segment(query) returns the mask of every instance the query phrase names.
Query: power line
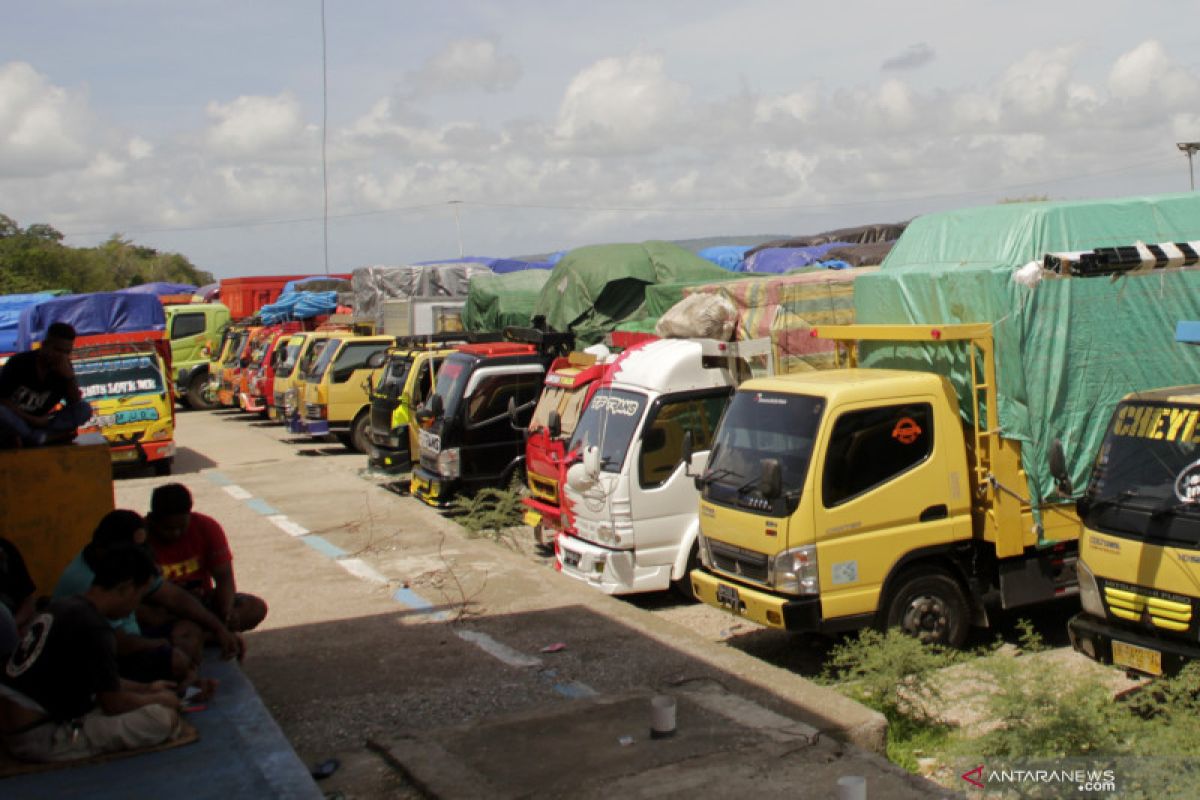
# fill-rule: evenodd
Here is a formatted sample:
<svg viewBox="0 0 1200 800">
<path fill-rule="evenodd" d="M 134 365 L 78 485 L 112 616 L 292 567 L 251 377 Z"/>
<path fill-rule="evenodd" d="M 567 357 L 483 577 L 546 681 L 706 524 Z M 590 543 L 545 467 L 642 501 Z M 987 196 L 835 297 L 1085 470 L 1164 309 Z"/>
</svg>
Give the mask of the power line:
<svg viewBox="0 0 1200 800">
<path fill-rule="evenodd" d="M 324 221 L 326 237 L 326 270 L 328 261 L 327 251 L 328 221 L 399 213 L 448 206 L 457 211 L 461 205 L 482 208 L 533 209 L 543 210 L 646 213 L 750 213 L 774 211 L 816 211 L 829 209 L 867 207 L 900 203 L 912 203 L 961 197 L 972 197 L 1046 187 L 1057 183 L 1103 176 L 1174 163 L 1175 158 L 1156 159 L 1118 167 L 1018 184 L 954 192 L 823 203 L 739 206 L 735 205 L 707 206 L 653 206 L 529 203 L 509 203 L 494 201 L 459 200 L 441 201 L 338 214 L 328 214 L 327 203 L 324 216 L 224 222 L 192 226 L 164 226 L 149 228 L 131 228 L 116 226 L 102 230 L 79 232 L 66 232 L 67 236 L 88 236 L 103 235 L 116 230 L 125 234 L 137 234 L 210 231 L 305 223 Z"/>
</svg>

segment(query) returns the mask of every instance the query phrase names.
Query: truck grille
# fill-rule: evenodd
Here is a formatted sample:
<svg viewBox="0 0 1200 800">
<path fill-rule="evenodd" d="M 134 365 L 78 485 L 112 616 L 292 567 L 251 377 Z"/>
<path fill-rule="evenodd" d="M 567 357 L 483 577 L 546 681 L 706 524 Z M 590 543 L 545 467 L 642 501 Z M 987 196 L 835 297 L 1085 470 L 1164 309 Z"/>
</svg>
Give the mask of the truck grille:
<svg viewBox="0 0 1200 800">
<path fill-rule="evenodd" d="M 714 567 L 727 573 L 762 583 L 766 583 L 768 579 L 768 567 L 769 559 L 767 555 L 725 543 L 709 539 L 708 544 Z"/>
<path fill-rule="evenodd" d="M 308 419 L 319 420 L 325 418 L 323 413 L 324 409 L 324 406 L 319 404 L 305 403 L 305 417 Z"/>
<path fill-rule="evenodd" d="M 529 487 L 532 494 L 539 499 L 555 504 L 558 502 L 558 481 L 540 476 L 531 473 L 528 477 Z"/>
<path fill-rule="evenodd" d="M 1166 630 L 1183 632 L 1189 630 L 1193 614 L 1191 600 L 1185 597 L 1113 582 L 1106 582 L 1103 589 L 1104 599 L 1109 612 L 1115 617 L 1137 623 L 1147 621 L 1155 627 Z"/>
<path fill-rule="evenodd" d="M 385 437 L 390 431 L 393 412 L 397 404 L 389 401 L 376 398 L 372 400 L 370 408 L 370 420 L 373 433 L 377 436 Z"/>
</svg>

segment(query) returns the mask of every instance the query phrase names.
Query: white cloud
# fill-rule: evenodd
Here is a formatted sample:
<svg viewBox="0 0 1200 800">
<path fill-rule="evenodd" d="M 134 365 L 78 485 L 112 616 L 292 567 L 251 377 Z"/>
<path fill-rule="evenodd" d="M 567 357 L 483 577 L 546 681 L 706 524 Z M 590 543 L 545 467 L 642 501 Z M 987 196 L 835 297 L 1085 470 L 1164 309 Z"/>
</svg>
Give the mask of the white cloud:
<svg viewBox="0 0 1200 800">
<path fill-rule="evenodd" d="M 1031 52 L 1009 67 L 1000 80 L 1000 98 L 1002 103 L 1019 117 L 1039 118 L 1046 122 L 1050 116 L 1063 108 L 1071 69 L 1078 51 L 1077 47 L 1066 46 Z"/>
<path fill-rule="evenodd" d="M 231 156 L 243 156 L 265 154 L 276 149 L 297 146 L 309 128 L 303 123 L 299 103 L 287 92 L 274 97 L 242 96 L 229 103 L 223 104 L 214 101 L 207 104 L 206 111 L 213 123 L 206 133 L 207 144 L 213 152 Z"/>
<path fill-rule="evenodd" d="M 1135 100 L 1149 96 L 1159 96 L 1168 103 L 1196 102 L 1200 89 L 1200 79 L 1170 59 L 1161 43 L 1155 40 L 1148 40 L 1122 55 L 1115 63 L 1109 75 L 1109 88 L 1114 97 L 1124 100 Z"/>
<path fill-rule="evenodd" d="M 512 88 L 520 79 L 522 72 L 520 62 L 516 57 L 501 52 L 498 42 L 485 38 L 468 38 L 452 41 L 442 50 L 427 60 L 421 69 L 409 74 L 408 79 L 409 86 L 417 92 L 425 93 L 481 90 L 487 92 L 499 92 Z"/>
<path fill-rule="evenodd" d="M 86 138 L 91 128 L 86 96 L 54 85 L 26 62 L 11 62 L 0 66 L 0 177 L 37 176 L 87 165 L 95 148 Z"/>
<path fill-rule="evenodd" d="M 555 134 L 559 146 L 568 151 L 608 154 L 645 152 L 660 147 L 672 131 L 686 130 L 688 122 L 684 118 L 690 93 L 689 87 L 666 76 L 661 55 L 633 55 L 623 58 L 603 59 L 579 73 L 569 84 L 559 110 Z"/>
</svg>

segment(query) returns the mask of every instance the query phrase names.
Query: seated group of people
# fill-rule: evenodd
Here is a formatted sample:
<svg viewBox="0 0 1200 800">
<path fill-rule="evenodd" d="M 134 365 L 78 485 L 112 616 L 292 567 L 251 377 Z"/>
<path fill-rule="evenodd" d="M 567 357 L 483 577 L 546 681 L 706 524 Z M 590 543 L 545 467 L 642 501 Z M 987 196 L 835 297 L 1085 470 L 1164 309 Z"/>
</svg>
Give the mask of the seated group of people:
<svg viewBox="0 0 1200 800">
<path fill-rule="evenodd" d="M 11 755 L 28 761 L 62 761 L 159 744 L 177 736 L 184 703 L 204 700 L 216 689 L 215 683 L 197 675 L 205 645 L 216 645 L 224 658 L 244 657 L 242 633 L 259 625 L 268 611 L 263 599 L 237 592 L 229 545 L 222 527 L 212 518 L 192 510 L 191 492 L 179 483 L 155 488 L 146 518 L 131 510 L 110 511 L 95 529 L 92 540 L 65 569 L 48 604 L 35 599 L 35 588 L 17 548 L 0 537 L 0 737 Z"/>
</svg>

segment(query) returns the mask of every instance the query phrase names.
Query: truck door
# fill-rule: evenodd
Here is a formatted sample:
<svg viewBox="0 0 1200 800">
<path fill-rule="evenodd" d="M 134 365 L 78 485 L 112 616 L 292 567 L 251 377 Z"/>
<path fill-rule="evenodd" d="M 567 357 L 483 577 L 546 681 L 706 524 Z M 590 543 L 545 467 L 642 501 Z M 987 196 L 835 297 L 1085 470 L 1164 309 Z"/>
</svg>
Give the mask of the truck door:
<svg viewBox="0 0 1200 800">
<path fill-rule="evenodd" d="M 465 423 L 463 449 L 461 455 L 463 479 L 491 482 L 497 479 L 514 458 L 524 455 L 524 434 L 514 429 L 508 415 L 508 406 L 510 397 L 521 410 L 517 425 L 527 426 L 536 400 L 540 394 L 544 378 L 544 370 L 540 365 L 530 364 L 517 368 L 518 371 L 497 371 L 481 370 L 477 381 L 474 375 L 465 399 Z"/>
<path fill-rule="evenodd" d="M 439 355 L 418 356 L 418 363 L 410 372 L 407 386 L 403 388 L 399 401 L 405 406 L 409 422 L 406 427 L 407 433 L 400 443 L 402 448 L 406 440 L 414 464 L 419 460 L 418 425 L 413 423 L 415 409 L 423 405 L 433 393 L 435 386 L 435 377 L 444 357 Z"/>
<path fill-rule="evenodd" d="M 823 616 L 827 619 L 875 612 L 883 582 L 895 563 L 908 552 L 952 540 L 956 519 L 950 510 L 962 508 L 961 498 L 952 498 L 947 447 L 936 447 L 939 434 L 934 425 L 934 398 L 922 398 L 885 405 L 843 408 L 833 418 L 831 431 L 820 462 L 814 530 L 817 547 Z M 944 430 L 941 439 L 954 441 Z"/>
<path fill-rule="evenodd" d="M 365 380 L 372 370 L 367 365 L 368 360 L 374 353 L 385 351 L 392 340 L 379 340 L 357 341 L 350 340 L 345 343 L 335 357 L 330 369 L 329 382 L 328 411 L 329 419 L 349 423 L 369 401 Z"/>
<path fill-rule="evenodd" d="M 633 472 L 630 491 L 631 507 L 634 523 L 635 556 L 638 567 L 673 565 L 684 537 L 698 513 L 698 494 L 692 477 L 686 474 L 682 453 L 684 433 L 691 432 L 694 451 L 706 457 L 719 421 L 732 393 L 732 388 L 663 396 L 653 403 L 639 439 L 631 466 Z"/>
<path fill-rule="evenodd" d="M 172 363 L 176 364 L 199 361 L 206 357 L 201 352 L 206 344 L 206 316 L 204 311 L 182 311 L 172 314 L 169 333 L 172 356 Z"/>
</svg>

